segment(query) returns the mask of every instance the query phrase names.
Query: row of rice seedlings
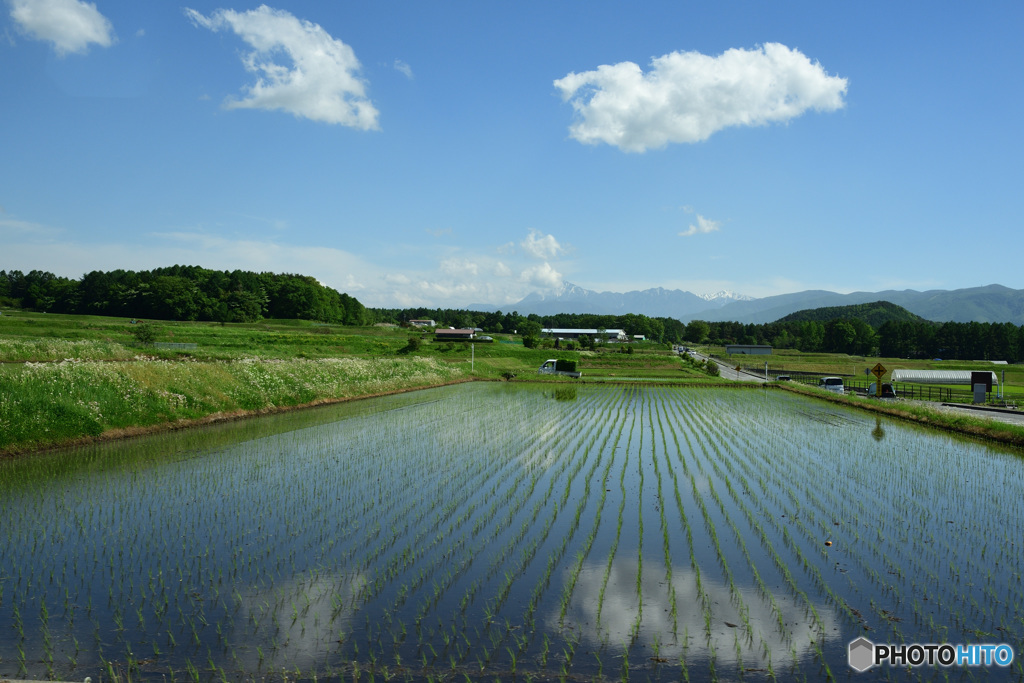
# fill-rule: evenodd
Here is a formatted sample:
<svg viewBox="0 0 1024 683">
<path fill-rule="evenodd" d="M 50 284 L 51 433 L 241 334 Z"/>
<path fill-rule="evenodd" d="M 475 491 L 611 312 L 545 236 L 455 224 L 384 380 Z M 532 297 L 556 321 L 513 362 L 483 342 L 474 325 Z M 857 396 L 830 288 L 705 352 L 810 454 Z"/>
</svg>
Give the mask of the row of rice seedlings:
<svg viewBox="0 0 1024 683">
<path fill-rule="evenodd" d="M 665 579 L 669 587 L 669 593 L 670 615 L 672 619 L 672 635 L 678 639 L 678 607 L 675 587 L 673 581 L 673 571 L 671 547 L 669 536 L 669 528 L 665 512 L 666 504 L 663 493 L 664 486 L 661 467 L 654 447 L 657 435 L 661 436 L 662 452 L 666 460 L 666 465 L 671 466 L 668 459 L 668 447 L 665 427 L 661 417 L 664 409 L 664 397 L 660 390 L 657 394 L 658 400 L 658 410 L 649 420 L 652 433 L 652 461 L 657 481 L 656 494 L 660 525 L 662 536 L 663 556 L 666 569 Z M 649 416 L 652 414 L 649 408 Z"/>
<path fill-rule="evenodd" d="M 837 603 L 849 612 L 849 608 L 843 600 L 836 598 Z M 813 496 L 813 493 L 810 492 L 806 492 L 806 495 Z M 831 589 L 826 586 L 827 592 L 831 593 Z M 816 572 L 818 567 L 814 567 L 812 571 Z M 813 510 L 808 514 L 813 516 Z M 818 576 L 819 582 L 821 581 L 819 572 Z M 802 525 L 802 521 L 800 524 Z"/>
<path fill-rule="evenodd" d="M 781 560 L 772 548 L 774 554 L 776 567 L 780 573 L 780 577 L 783 578 L 794 596 L 800 598 L 809 614 L 814 614 L 814 606 L 789 572 L 786 563 Z M 679 405 L 675 408 L 684 408 L 692 411 L 689 422 L 698 428 L 698 433 L 703 425 L 703 419 L 698 416 L 707 413 L 706 407 L 698 412 L 693 406 L 683 406 Z M 703 467 L 700 459 L 696 459 L 695 463 L 709 483 L 709 491 L 714 491 L 711 481 L 710 473 L 703 471 Z M 693 472 L 689 472 L 689 476 L 691 480 L 691 488 L 693 488 L 696 480 Z M 763 652 L 765 648 L 762 644 L 762 654 L 766 659 L 770 658 L 770 652 Z M 695 454 L 698 452 L 705 452 L 704 448 L 696 449 L 691 447 L 691 451 Z M 751 572 L 756 571 L 757 568 L 756 563 L 751 562 Z M 787 638 L 792 638 L 792 631 L 787 631 L 783 628 Z M 763 645 L 765 642 L 765 636 L 758 637 Z M 708 458 L 708 462 L 716 462 L 716 459 Z M 796 666 L 796 654 L 794 650 L 794 666 Z M 706 505 L 702 511 L 702 515 L 707 512 Z M 743 653 L 737 652 L 737 658 L 741 657 Z M 695 498 L 700 498 L 699 492 L 696 493 Z M 768 600 L 768 603 L 774 602 L 774 598 Z M 726 515 L 726 519 L 731 522 L 731 518 Z M 820 633 L 820 626 L 816 628 Z M 687 435 L 687 440 L 689 444 L 689 436 Z M 718 459 L 722 459 L 721 454 Z"/>
<path fill-rule="evenodd" d="M 721 457 L 721 445 L 728 444 L 733 434 L 728 435 L 719 432 L 710 436 L 714 448 L 719 457 L 711 461 L 711 466 L 718 479 L 724 483 L 731 496 L 733 503 L 742 510 L 746 507 L 742 498 L 732 486 L 727 470 L 735 476 L 739 477 L 745 491 L 749 491 L 749 484 L 742 476 L 737 474 L 734 468 L 737 461 L 742 458 L 738 454 L 745 451 L 745 449 L 732 448 L 730 457 Z M 716 502 L 734 530 L 740 548 L 747 558 L 751 570 L 759 580 L 756 563 L 751 560 L 749 552 L 743 539 L 743 535 L 729 516 L 724 503 L 709 480 L 709 488 Z M 842 604 L 833 594 L 830 587 L 822 578 L 816 565 L 809 565 L 804 557 L 803 564 L 810 571 L 819 587 L 835 599 L 837 603 Z M 776 604 L 775 611 L 781 621 L 781 614 L 778 610 Z M 788 529 L 784 529 L 783 539 L 787 538 Z M 799 548 L 797 548 L 798 558 L 802 558 Z M 709 428 L 714 430 L 714 425 Z"/>
<path fill-rule="evenodd" d="M 513 635 L 515 643 L 515 648 L 505 648 L 509 653 L 514 669 L 516 660 L 529 644 L 533 630 L 533 613 L 537 606 L 543 587 L 545 587 L 556 564 L 560 554 L 553 553 L 548 556 L 545 572 L 533 591 L 524 616 L 525 625 L 530 634 L 525 633 L 520 637 L 507 633 L 503 636 Z M 481 659 L 480 664 L 490 663 L 490 658 L 495 648 L 501 646 L 502 640 L 496 640 L 487 656 Z M 595 432 L 590 441 L 584 448 L 584 456 L 581 462 L 586 460 L 586 456 L 600 432 Z M 597 460 L 591 468 L 585 479 L 588 493 L 593 471 L 601 460 Z M 584 500 L 577 506 L 576 523 L 577 525 Z M 562 553 L 570 537 L 564 536 L 561 548 Z M 540 508 L 539 504 L 535 508 L 536 512 Z M 557 479 L 553 478 L 552 482 Z"/>
<path fill-rule="evenodd" d="M 697 594 L 701 605 L 705 633 L 709 633 L 712 617 L 711 599 L 702 581 L 701 567 L 695 551 L 693 533 L 681 494 L 679 478 L 674 467 L 669 467 L 673 480 L 673 492 L 678 512 L 687 537 L 687 547 L 689 555 L 691 568 L 694 573 Z M 685 451 L 680 445 L 673 421 L 668 421 L 669 427 L 675 446 L 676 460 L 683 474 L 692 480 L 693 474 L 689 469 L 687 462 L 694 453 L 693 447 L 686 432 L 683 433 L 686 446 Z M 709 658 L 709 667 L 713 668 L 714 664 L 713 658 Z"/>
<path fill-rule="evenodd" d="M 439 585 L 435 582 L 434 587 L 435 602 L 437 596 L 447 590 L 447 586 L 451 585 L 452 582 L 442 582 Z M 531 487 L 536 486 L 538 478 L 536 476 L 531 478 Z M 430 601 L 426 600 L 424 602 L 425 606 L 430 606 Z M 475 526 L 474 533 L 480 530 L 481 527 Z M 467 602 L 464 595 L 463 605 L 467 605 Z M 497 535 L 497 528 L 493 535 Z M 478 581 L 473 583 L 478 586 Z M 423 607 L 421 605 L 421 617 Z M 450 579 L 454 579 L 454 577 L 450 577 Z"/>
<path fill-rule="evenodd" d="M 715 425 L 703 424 L 699 426 L 704 438 L 709 442 L 717 457 L 709 461 L 712 469 L 723 483 L 729 484 L 728 478 L 724 473 L 719 463 L 728 463 L 735 459 L 735 455 L 726 459 L 722 454 L 720 444 L 728 441 L 729 436 L 715 431 Z M 806 570 L 810 567 L 800 547 L 788 535 L 788 528 L 783 527 L 783 537 L 797 555 L 797 559 L 802 563 Z M 813 612 L 813 604 L 809 605 Z"/>
<path fill-rule="evenodd" d="M 652 462 L 657 480 L 656 495 L 662 535 L 662 548 L 666 571 L 665 578 L 668 588 L 668 599 L 673 643 L 678 644 L 680 640 L 679 627 L 679 600 L 673 575 L 673 567 L 669 525 L 666 516 L 667 505 L 664 494 L 665 483 L 662 476 L 662 469 L 655 444 L 659 435 L 661 443 L 661 455 L 664 459 L 665 468 L 672 478 L 672 488 L 687 537 L 687 545 L 691 561 L 695 565 L 692 534 L 682 503 L 678 487 L 678 478 L 669 455 L 668 434 L 671 432 L 677 456 L 681 454 L 677 434 L 669 426 L 665 392 L 659 389 L 655 391 L 657 400 L 649 403 L 649 421 L 652 433 Z M 683 680 L 689 681 L 690 675 L 686 659 L 689 635 L 685 628 L 682 640 L 682 648 L 675 650 L 680 653 L 676 663 L 679 667 Z M 658 633 L 653 636 L 653 655 L 651 659 L 657 665 L 669 661 L 668 657 L 662 657 Z M 710 605 L 708 605 L 707 620 L 710 621 Z M 699 569 L 695 569 L 698 574 L 697 582 L 700 586 Z"/>
<path fill-rule="evenodd" d="M 445 507 L 442 514 L 436 514 L 430 524 L 414 525 L 418 530 L 401 551 L 392 557 L 385 571 L 389 579 L 397 581 L 402 573 L 416 568 L 416 577 L 411 586 L 413 591 L 423 584 L 442 563 L 448 563 L 455 552 L 469 541 L 470 536 L 464 533 L 456 537 L 458 531 L 473 521 L 472 536 L 476 536 L 483 527 L 497 512 L 499 505 L 507 504 L 516 489 L 508 484 L 515 473 L 513 468 L 506 466 L 496 476 L 481 466 L 481 479 L 485 474 L 494 480 L 489 490 L 484 488 L 481 482 L 472 480 L 460 482 L 459 485 L 467 490 L 480 490 L 488 492 L 481 498 L 494 500 L 486 515 L 475 515 L 481 496 L 469 500 L 458 517 L 448 522 L 462 501 L 453 498 Z M 433 548 L 456 536 L 455 543 L 448 542 L 443 553 L 435 553 L 430 563 L 425 566 L 421 559 L 429 554 Z M 398 592 L 405 597 L 408 593 L 407 584 L 403 582 Z M 405 600 L 403 596 L 400 602 L 393 605 L 392 612 Z M 442 529 L 447 521 L 447 529 Z"/>
<path fill-rule="evenodd" d="M 419 626 L 430 610 L 434 608 L 454 583 L 458 577 L 468 570 L 477 551 L 466 546 L 460 563 L 452 563 L 452 554 L 455 548 L 449 547 L 445 553 L 437 555 L 438 562 L 429 568 L 420 567 L 421 576 L 427 576 L 435 567 L 439 568 L 451 564 L 456 564 L 455 570 L 450 570 L 439 580 L 432 580 L 433 590 L 420 599 L 414 622 Z M 539 473 L 535 473 L 530 479 L 530 485 L 525 496 L 520 496 L 519 503 L 514 506 L 514 510 L 518 509 L 525 500 L 529 497 L 539 478 Z M 491 531 L 490 537 L 483 542 L 488 543 L 502 531 L 500 526 Z M 516 487 L 508 486 L 503 497 L 506 501 L 511 497 Z M 466 594 L 460 604 L 464 610 L 471 598 L 471 594 Z M 479 524 L 474 524 L 472 535 L 476 536 L 484 527 Z M 498 505 L 492 505 L 491 512 L 496 513 L 498 509 Z M 498 490 L 492 486 L 493 491 Z M 496 482 L 495 487 L 500 487 Z M 426 637 L 431 637 L 427 632 Z"/>
<path fill-rule="evenodd" d="M 824 580 L 817 565 L 809 562 L 800 549 L 789 534 L 788 527 L 782 526 L 782 532 L 783 540 L 793 549 L 820 590 L 831 599 L 838 606 L 844 610 L 852 621 L 857 620 L 849 607 L 832 589 L 831 585 Z M 741 508 L 754 527 L 758 529 L 760 534 L 765 538 L 764 531 L 759 522 L 749 511 L 740 495 L 731 487 L 731 483 L 718 464 L 720 462 L 739 477 L 745 491 L 751 485 L 742 475 L 735 472 L 734 465 L 743 458 L 731 458 L 712 463 L 721 480 L 725 481 L 731 493 L 735 504 Z M 740 449 L 736 452 L 745 452 L 746 449 Z M 719 436 L 724 442 L 726 437 Z M 746 551 L 744 543 L 740 545 Z M 755 572 L 757 567 L 753 565 Z"/>
<path fill-rule="evenodd" d="M 912 576 L 920 571 L 926 574 L 934 575 L 934 569 L 929 568 L 928 552 L 916 553 L 916 557 L 904 557 L 901 561 L 901 566 L 897 567 L 895 563 L 891 563 L 889 571 L 898 578 L 903 574 L 903 570 L 909 567 L 918 569 L 912 569 Z M 842 497 L 831 496 L 826 504 L 830 506 L 835 510 L 836 503 L 842 501 Z M 891 554 L 884 551 L 875 550 L 879 553 L 885 553 L 881 556 L 890 558 L 894 555 L 899 558 L 900 554 L 899 550 Z M 893 613 L 888 611 L 882 610 L 879 615 L 891 620 L 894 618 Z M 924 616 L 919 613 L 919 607 L 914 607 L 915 620 L 923 620 Z M 864 501 L 854 496 L 855 504 L 863 510 L 864 506 Z M 855 487 L 862 486 L 861 482 L 851 482 Z M 861 554 L 857 554 L 854 558 L 855 563 L 860 559 Z M 912 547 L 914 543 L 905 543 L 904 546 Z M 938 545 L 930 541 L 927 545 Z M 867 567 L 869 573 L 874 571 L 869 567 Z M 921 605 L 918 601 L 917 605 Z M 934 606 L 934 599 L 932 603 Z"/>
<path fill-rule="evenodd" d="M 608 427 L 597 451 L 598 457 L 593 463 L 584 479 L 584 490 L 576 508 L 575 515 L 570 527 L 562 537 L 562 542 L 548 554 L 544 570 L 536 581 L 527 606 L 525 623 L 532 628 L 534 611 L 542 599 L 554 570 L 559 563 L 579 525 L 585 504 L 589 503 L 591 487 L 595 472 L 605 457 L 605 452 L 610 453 L 602 477 L 602 493 L 594 511 L 595 522 L 581 549 L 577 551 L 577 561 L 569 571 L 569 575 L 562 588 L 559 614 L 556 620 L 559 628 L 564 628 L 564 616 L 584 562 L 596 538 L 606 495 L 606 485 L 614 460 L 615 443 L 609 451 L 608 442 L 613 433 L 621 434 L 621 405 L 617 400 L 614 405 L 605 403 L 605 415 L 595 415 L 599 423 Z M 563 649 L 561 663 L 563 671 L 568 671 L 579 635 L 574 639 L 570 638 Z M 546 635 L 535 658 L 543 665 L 547 664 L 550 642 Z M 583 461 L 587 459 L 603 429 L 598 428 L 583 451 Z M 517 641 L 517 650 L 523 653 L 533 634 L 529 638 L 525 636 Z M 617 412 L 613 419 L 608 412 L 613 407 Z M 619 423 L 619 429 L 615 429 L 615 423 Z M 615 399 L 619 396 L 620 392 L 616 392 Z M 568 499 L 563 496 L 563 504 Z"/>
<path fill-rule="evenodd" d="M 603 422 L 607 429 L 604 433 L 604 437 L 597 449 L 598 458 L 585 480 L 585 486 L 581 504 L 589 500 L 591 490 L 592 474 L 604 459 L 609 439 L 615 431 L 616 438 L 612 445 L 611 452 L 601 478 L 601 493 L 594 512 L 594 523 L 582 549 L 577 554 L 577 560 L 562 591 L 558 621 L 559 627 L 563 627 L 567 609 L 584 563 L 589 554 L 599 530 L 604 506 L 607 495 L 607 483 L 615 458 L 614 453 L 622 427 L 620 423 L 617 432 L 614 428 L 622 411 L 618 412 L 614 421 L 606 418 Z M 544 575 L 535 587 L 528 612 L 532 612 L 549 580 L 555 564 L 555 556 L 549 556 L 548 564 Z M 600 426 L 594 433 L 594 437 L 585 449 L 583 458 L 587 458 L 592 447 L 603 431 Z M 574 529 L 578 526 L 582 508 L 578 506 L 574 523 Z"/>
<path fill-rule="evenodd" d="M 549 524 L 541 532 L 535 543 L 522 551 L 521 569 L 528 565 L 541 540 L 546 537 L 554 518 L 549 518 Z M 487 623 L 494 621 L 500 609 L 501 603 L 501 597 L 499 593 L 499 602 L 491 601 L 485 608 L 485 618 Z M 518 574 L 517 570 L 505 570 L 503 577 L 505 580 L 500 589 L 504 592 L 511 589 L 514 576 Z M 548 500 L 551 496 L 551 489 L 559 479 L 557 475 L 549 477 L 549 485 L 547 494 L 542 497 Z M 569 476 L 570 484 L 582 467 L 583 461 L 579 460 L 574 466 Z M 522 530 L 524 534 L 531 529 L 532 522 L 528 519 L 524 523 Z M 518 543 L 518 538 L 513 538 L 512 543 L 504 545 L 507 552 Z M 567 497 L 563 496 L 562 500 L 556 506 L 556 511 L 564 508 L 564 502 Z M 534 506 L 534 514 L 531 519 L 535 519 L 541 508 L 539 504 Z M 565 460 L 560 463 L 560 471 L 564 470 L 569 460 Z M 461 653 L 456 663 L 461 664 L 464 657 Z M 475 581 L 472 590 L 477 590 L 480 584 Z M 520 639 L 517 650 L 523 647 L 523 641 Z M 552 448 L 552 444 L 545 443 L 544 448 Z M 497 647 L 499 643 L 493 643 L 491 648 Z M 553 438 L 560 439 L 558 435 L 552 434 Z M 553 447 L 561 447 L 558 443 Z M 500 567 L 504 562 L 496 564 Z"/>
<path fill-rule="evenodd" d="M 599 633 L 604 633 L 601 622 L 601 618 L 604 607 L 605 595 L 613 564 L 621 537 L 624 518 L 624 511 L 627 498 L 625 484 L 625 475 L 629 460 L 629 441 L 627 436 L 627 443 L 624 449 L 625 459 L 620 469 L 619 484 L 620 502 L 617 513 L 615 534 L 608 552 L 608 557 L 598 596 L 598 601 L 596 613 L 596 628 Z M 625 423 L 624 419 L 619 425 L 613 447 L 613 455 L 618 446 Z M 604 486 L 607 492 L 607 485 Z"/>
</svg>

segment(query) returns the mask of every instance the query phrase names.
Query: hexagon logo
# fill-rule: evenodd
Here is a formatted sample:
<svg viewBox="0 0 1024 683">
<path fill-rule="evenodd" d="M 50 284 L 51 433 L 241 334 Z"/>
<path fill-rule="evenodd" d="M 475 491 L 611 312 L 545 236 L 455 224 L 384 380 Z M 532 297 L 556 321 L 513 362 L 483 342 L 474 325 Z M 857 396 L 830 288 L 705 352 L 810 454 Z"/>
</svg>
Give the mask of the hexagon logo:
<svg viewBox="0 0 1024 683">
<path fill-rule="evenodd" d="M 874 662 L 874 644 L 870 641 L 863 637 L 859 638 L 849 643 L 848 648 L 848 660 L 849 666 L 858 672 L 864 672 L 873 666 Z"/>
</svg>

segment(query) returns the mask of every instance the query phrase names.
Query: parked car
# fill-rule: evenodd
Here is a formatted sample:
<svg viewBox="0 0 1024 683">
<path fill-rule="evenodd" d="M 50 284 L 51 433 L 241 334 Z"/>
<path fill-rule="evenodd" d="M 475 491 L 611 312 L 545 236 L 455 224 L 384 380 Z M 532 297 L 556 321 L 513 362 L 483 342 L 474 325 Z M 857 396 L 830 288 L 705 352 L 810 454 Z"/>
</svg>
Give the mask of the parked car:
<svg viewBox="0 0 1024 683">
<path fill-rule="evenodd" d="M 867 397 L 876 397 L 884 399 L 896 399 L 897 397 L 893 386 L 889 383 L 882 383 L 881 388 L 881 396 L 877 395 L 877 382 L 873 382 L 869 384 L 867 392 Z"/>
<path fill-rule="evenodd" d="M 818 387 L 828 391 L 840 394 L 844 394 L 844 384 L 842 378 L 838 377 L 824 377 L 819 380 Z"/>
</svg>

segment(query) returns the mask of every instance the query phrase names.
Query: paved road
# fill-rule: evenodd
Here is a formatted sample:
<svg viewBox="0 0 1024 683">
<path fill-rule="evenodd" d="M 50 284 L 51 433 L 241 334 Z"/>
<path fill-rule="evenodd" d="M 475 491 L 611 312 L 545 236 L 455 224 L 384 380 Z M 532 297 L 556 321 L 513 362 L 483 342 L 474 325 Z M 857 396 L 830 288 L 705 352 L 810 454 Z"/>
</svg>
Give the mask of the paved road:
<svg viewBox="0 0 1024 683">
<path fill-rule="evenodd" d="M 741 371 L 737 372 L 734 368 L 735 367 L 696 352 L 692 352 L 692 355 L 701 360 L 711 360 L 717 363 L 719 367 L 721 378 L 730 380 L 760 383 L 764 384 L 765 380 L 763 375 L 760 376 Z"/>
</svg>

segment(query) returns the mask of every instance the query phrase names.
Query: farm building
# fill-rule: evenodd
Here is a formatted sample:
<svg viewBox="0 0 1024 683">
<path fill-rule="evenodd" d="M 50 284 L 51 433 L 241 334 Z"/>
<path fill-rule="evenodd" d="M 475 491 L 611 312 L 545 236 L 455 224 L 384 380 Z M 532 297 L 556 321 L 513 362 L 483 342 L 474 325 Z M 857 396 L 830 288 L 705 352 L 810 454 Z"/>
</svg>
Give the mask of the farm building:
<svg viewBox="0 0 1024 683">
<path fill-rule="evenodd" d="M 473 340 L 475 333 L 473 329 L 442 328 L 435 331 L 435 340 L 442 341 L 469 341 Z"/>
<path fill-rule="evenodd" d="M 726 346 L 726 353 L 730 355 L 735 354 L 762 355 L 772 355 L 772 347 L 769 345 L 756 345 L 732 344 Z"/>
<path fill-rule="evenodd" d="M 549 337 L 570 340 L 575 340 L 584 335 L 592 337 L 598 336 L 599 329 L 577 328 L 547 328 L 541 330 L 542 334 Z M 604 329 L 603 333 L 608 342 L 613 342 L 628 341 L 629 339 L 624 330 L 620 329 Z"/>
<path fill-rule="evenodd" d="M 431 319 L 414 319 L 409 321 L 410 325 L 418 327 L 436 327 L 436 322 Z"/>
</svg>

